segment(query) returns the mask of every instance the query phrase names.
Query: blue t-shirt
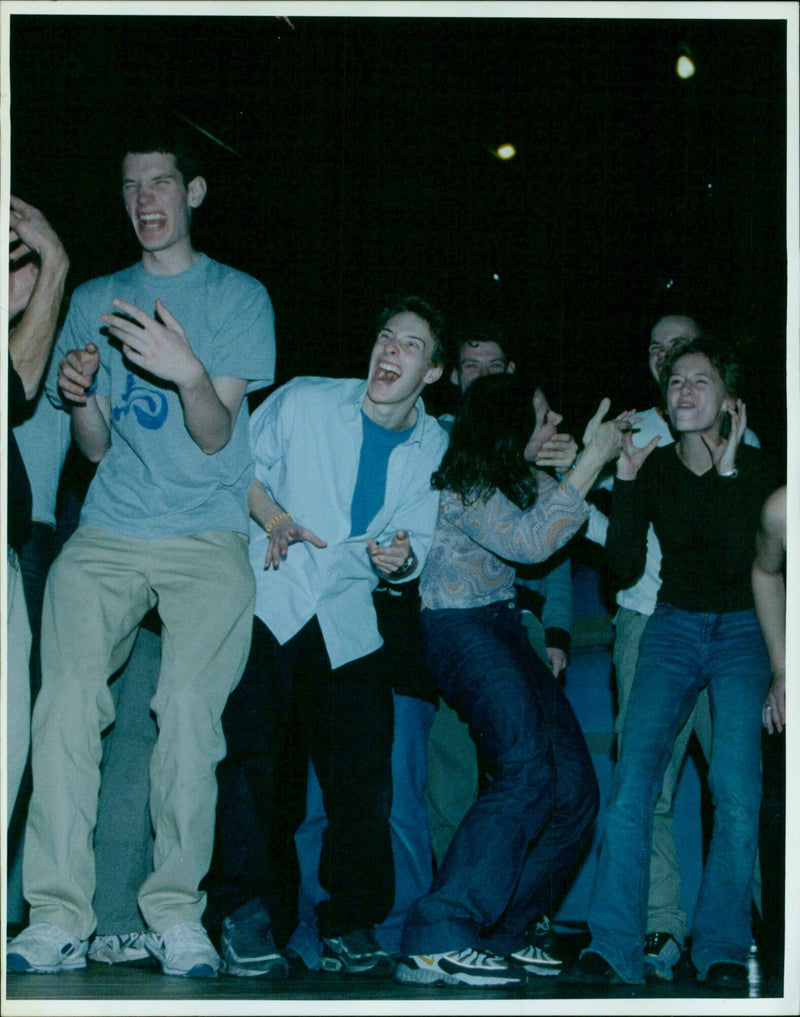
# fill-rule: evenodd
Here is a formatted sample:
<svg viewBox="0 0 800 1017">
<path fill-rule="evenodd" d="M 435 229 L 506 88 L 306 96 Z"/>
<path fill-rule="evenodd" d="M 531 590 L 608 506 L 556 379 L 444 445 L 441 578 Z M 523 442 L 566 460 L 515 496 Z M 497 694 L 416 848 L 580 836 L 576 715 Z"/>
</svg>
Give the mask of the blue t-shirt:
<svg viewBox="0 0 800 1017">
<path fill-rule="evenodd" d="M 369 524 L 384 503 L 388 463 L 392 450 L 410 437 L 413 428 L 398 431 L 385 428 L 375 423 L 362 411 L 361 415 L 363 430 L 363 436 L 358 471 L 351 508 L 351 536 L 365 533 Z"/>
<path fill-rule="evenodd" d="M 184 536 L 217 529 L 248 533 L 246 495 L 253 476 L 246 401 L 242 403 L 229 443 L 211 457 L 202 452 L 187 431 L 177 387 L 141 371 L 122 356 L 118 341 L 106 336 L 100 314 L 112 311 L 112 298 L 123 298 L 153 316 L 157 297 L 182 326 L 195 354 L 211 378 L 232 377 L 248 381 L 247 392 L 270 385 L 274 377 L 275 345 L 273 308 L 265 287 L 252 277 L 201 255 L 189 269 L 174 276 L 147 273 L 140 263 L 115 274 L 89 281 L 75 290 L 46 383 L 51 400 L 60 401 L 57 385 L 58 365 L 65 353 L 94 341 L 102 357 L 97 376 L 97 394 L 111 398 L 111 445 L 99 465 L 84 503 L 80 522 L 130 536 L 150 538 Z"/>
</svg>

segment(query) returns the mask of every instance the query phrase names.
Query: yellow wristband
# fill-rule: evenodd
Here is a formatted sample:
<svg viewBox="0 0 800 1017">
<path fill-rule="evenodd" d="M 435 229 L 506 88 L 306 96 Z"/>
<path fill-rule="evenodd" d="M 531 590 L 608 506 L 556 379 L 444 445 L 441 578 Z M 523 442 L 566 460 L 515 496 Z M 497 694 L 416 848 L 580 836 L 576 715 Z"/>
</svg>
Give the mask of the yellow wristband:
<svg viewBox="0 0 800 1017">
<path fill-rule="evenodd" d="M 291 518 L 290 513 L 282 512 L 272 518 L 265 528 L 266 537 L 271 537 L 271 534 L 274 527 L 278 522 Z"/>
</svg>

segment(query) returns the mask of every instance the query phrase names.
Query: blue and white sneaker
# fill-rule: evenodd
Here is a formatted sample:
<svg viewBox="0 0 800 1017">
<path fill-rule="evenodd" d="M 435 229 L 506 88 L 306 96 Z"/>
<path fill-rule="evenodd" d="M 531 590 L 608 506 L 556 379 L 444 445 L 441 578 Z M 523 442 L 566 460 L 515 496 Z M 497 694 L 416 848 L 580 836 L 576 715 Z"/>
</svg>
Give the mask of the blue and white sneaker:
<svg viewBox="0 0 800 1017">
<path fill-rule="evenodd" d="M 257 899 L 240 908 L 222 922 L 221 937 L 222 970 L 229 975 L 269 979 L 282 979 L 288 977 L 289 963 L 286 957 L 276 948 L 269 915 Z"/>
<path fill-rule="evenodd" d="M 141 966 L 153 964 L 154 960 L 145 945 L 146 932 L 141 932 L 105 935 L 96 935 L 89 946 L 87 957 L 89 961 L 110 964 L 125 964 L 133 966 Z"/>
<path fill-rule="evenodd" d="M 464 985 L 472 987 L 512 987 L 524 984 L 528 979 L 524 968 L 492 953 L 471 948 L 462 950 L 428 955 L 411 955 L 398 958 L 394 972 L 396 981 L 406 984 L 425 985 Z"/>
<path fill-rule="evenodd" d="M 6 954 L 6 970 L 11 973 L 43 973 L 48 974 L 85 969 L 88 944 L 88 939 L 76 938 L 57 926 L 42 922 L 34 922 L 8 944 Z"/>
<path fill-rule="evenodd" d="M 376 940 L 373 928 L 352 931 L 337 937 L 323 937 L 323 955 L 321 959 L 321 967 L 323 971 L 350 974 L 363 974 L 371 972 L 379 973 L 386 969 L 388 974 L 389 957 Z"/>
<path fill-rule="evenodd" d="M 200 921 L 188 921 L 176 925 L 162 933 L 148 931 L 145 938 L 145 945 L 148 952 L 160 962 L 164 974 L 192 978 L 216 978 L 220 965 L 220 959 Z"/>
</svg>

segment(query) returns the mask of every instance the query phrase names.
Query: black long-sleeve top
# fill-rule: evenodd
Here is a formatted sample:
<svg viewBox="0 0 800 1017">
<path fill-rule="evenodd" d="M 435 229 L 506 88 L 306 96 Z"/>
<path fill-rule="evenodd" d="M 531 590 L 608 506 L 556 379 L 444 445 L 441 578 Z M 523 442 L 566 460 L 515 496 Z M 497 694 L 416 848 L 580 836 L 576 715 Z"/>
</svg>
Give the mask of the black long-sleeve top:
<svg viewBox="0 0 800 1017">
<path fill-rule="evenodd" d="M 778 481 L 760 450 L 742 444 L 736 458 L 738 477 L 721 478 L 713 468 L 701 476 L 694 475 L 678 458 L 676 444 L 651 452 L 634 481 L 615 479 L 607 541 L 608 563 L 625 587 L 633 584 L 644 571 L 647 527 L 651 521 L 662 550 L 661 583 L 657 601 L 688 611 L 719 613 L 752 609 L 751 567 L 755 551 L 755 540 L 763 503 Z"/>
</svg>

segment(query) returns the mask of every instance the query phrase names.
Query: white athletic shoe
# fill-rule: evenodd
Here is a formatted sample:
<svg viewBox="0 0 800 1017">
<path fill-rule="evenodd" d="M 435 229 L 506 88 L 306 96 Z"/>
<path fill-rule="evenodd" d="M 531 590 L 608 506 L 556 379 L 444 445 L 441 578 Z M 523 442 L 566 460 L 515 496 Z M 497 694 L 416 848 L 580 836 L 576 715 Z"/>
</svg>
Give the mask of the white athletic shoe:
<svg viewBox="0 0 800 1017">
<path fill-rule="evenodd" d="M 401 983 L 423 985 L 464 985 L 476 987 L 505 987 L 521 985 L 526 982 L 526 971 L 521 966 L 513 964 L 501 957 L 481 950 L 467 948 L 462 950 L 428 955 L 411 955 L 398 958 L 395 967 L 395 979 Z"/>
<path fill-rule="evenodd" d="M 89 961 L 111 964 L 130 964 L 151 961 L 151 955 L 145 946 L 146 932 L 140 932 L 95 936 L 89 947 L 87 956 Z"/>
<path fill-rule="evenodd" d="M 88 940 L 78 939 L 57 926 L 42 922 L 34 922 L 8 944 L 6 954 L 6 968 L 8 972 L 27 973 L 55 973 L 85 969 Z"/>
<path fill-rule="evenodd" d="M 220 965 L 220 959 L 200 921 L 190 921 L 177 924 L 162 933 L 148 932 L 144 940 L 147 951 L 161 963 L 164 974 L 194 978 L 212 978 L 217 977 Z"/>
</svg>

